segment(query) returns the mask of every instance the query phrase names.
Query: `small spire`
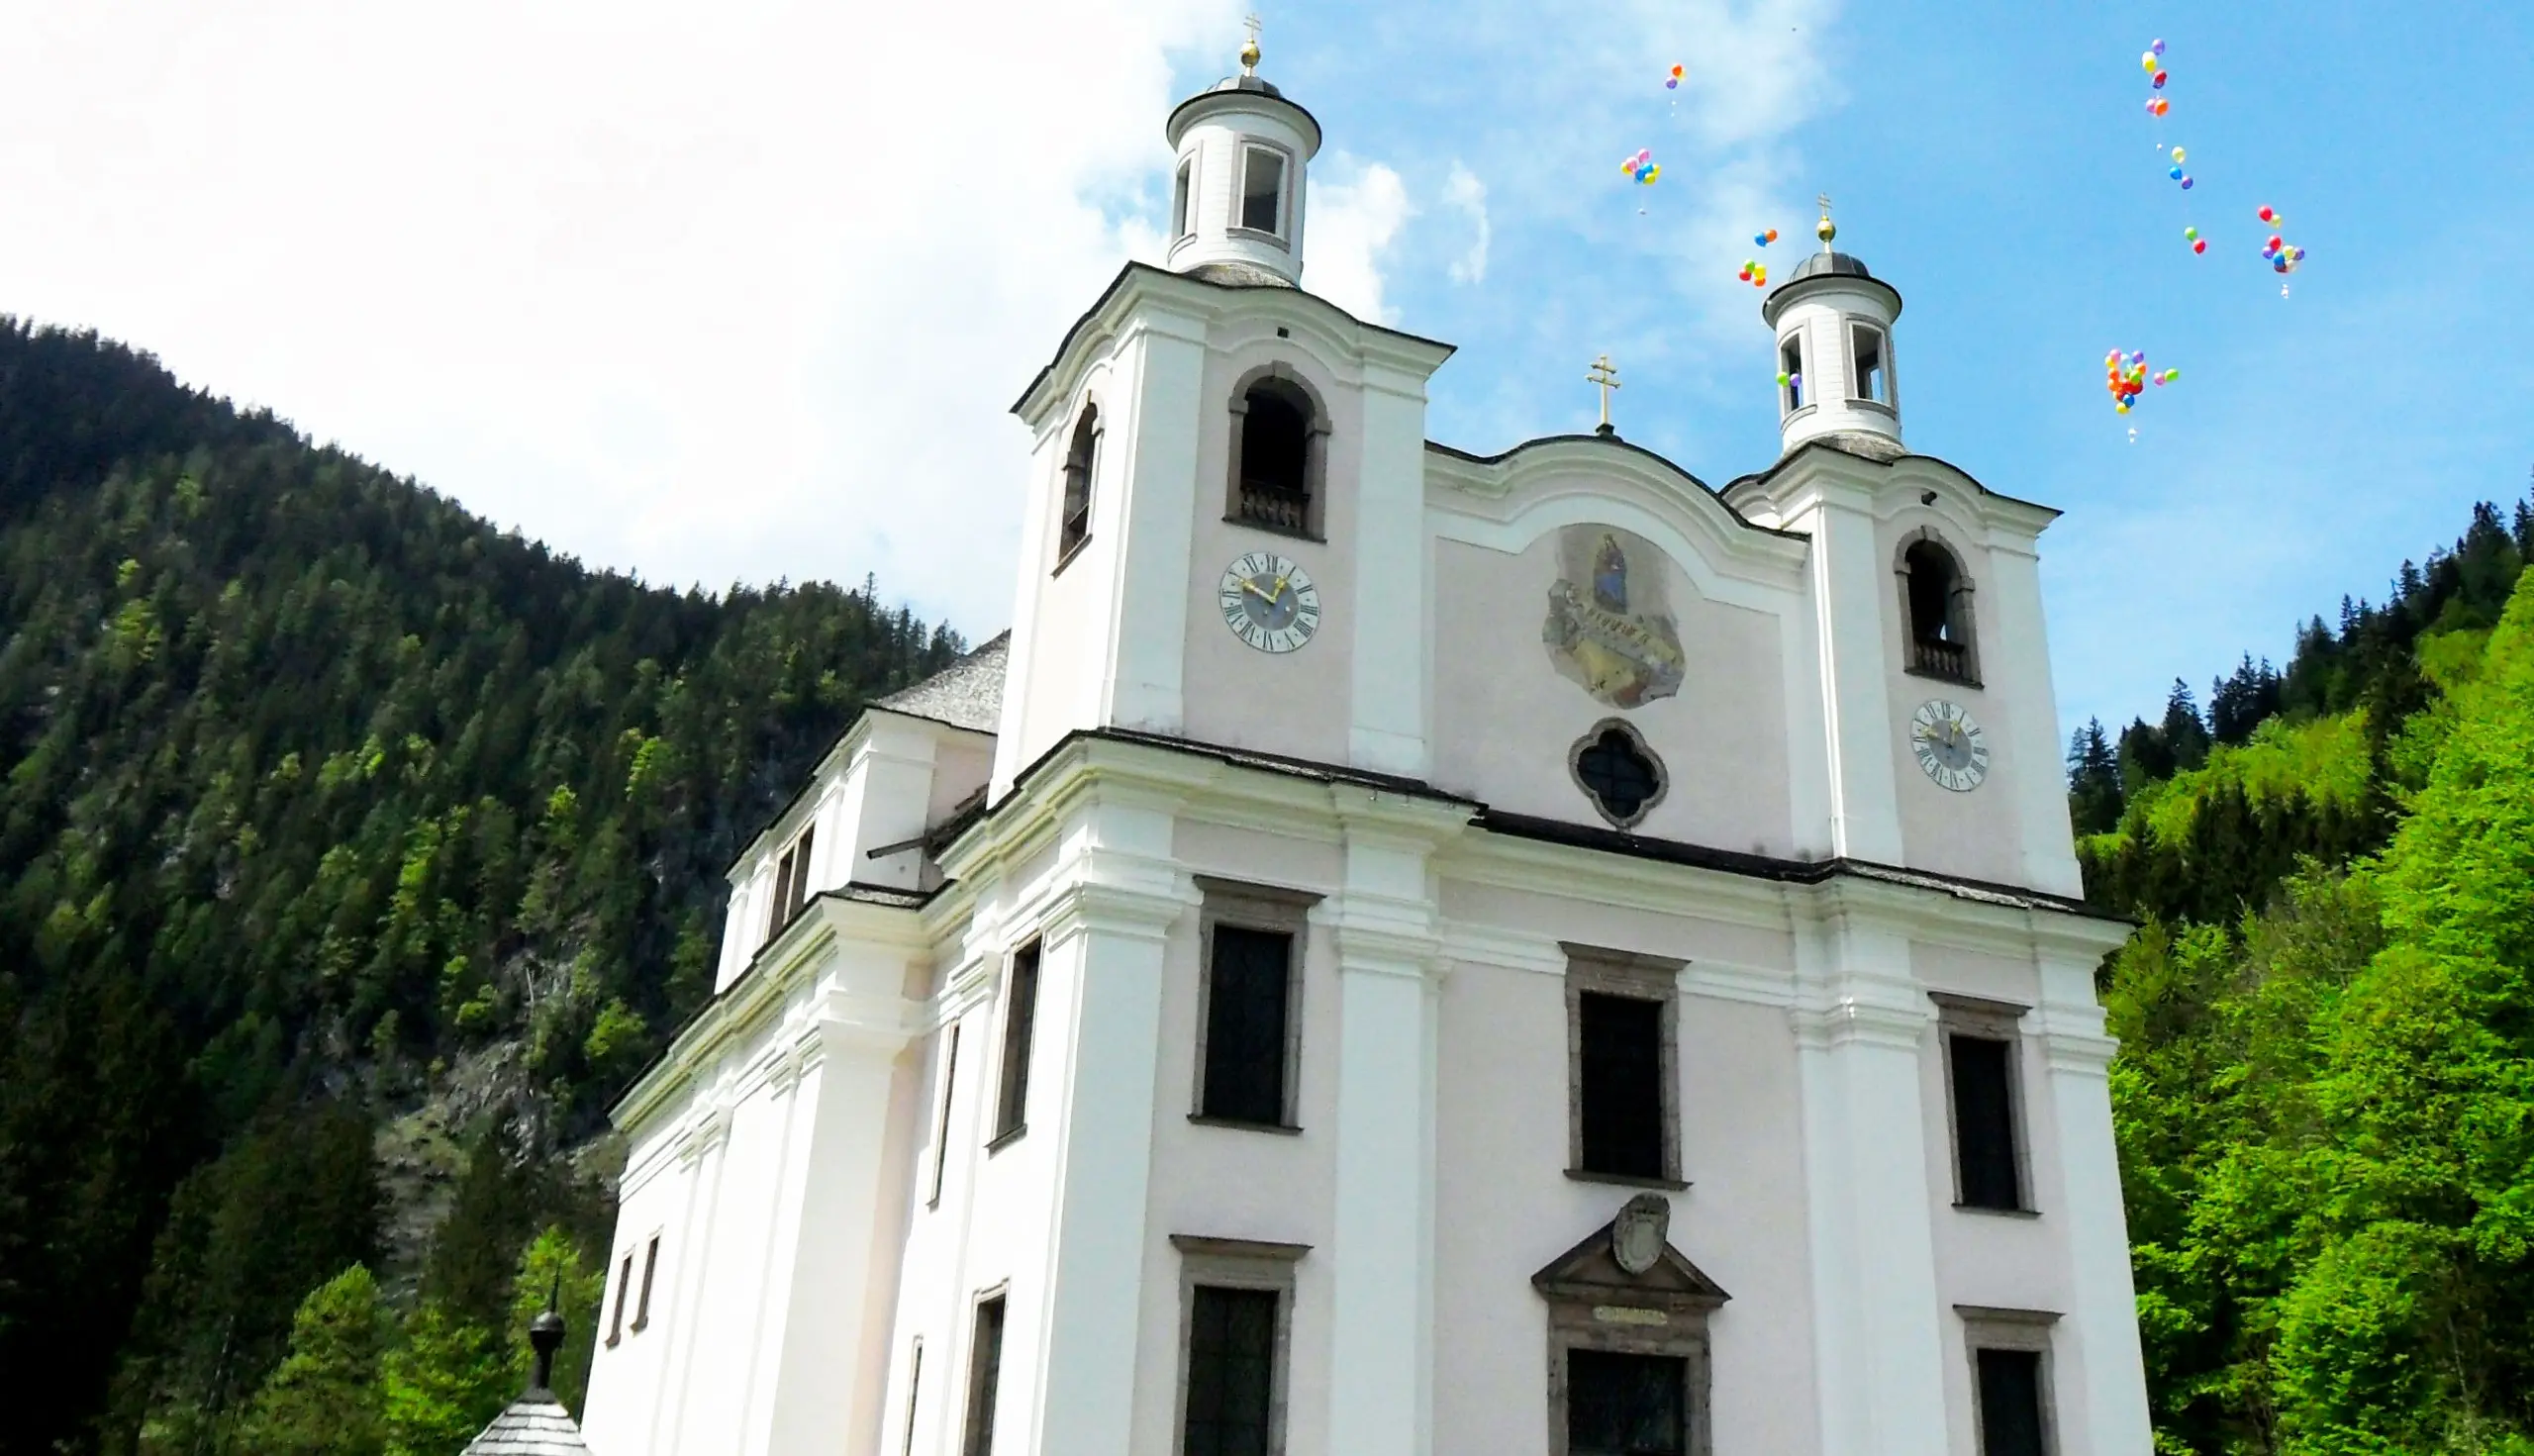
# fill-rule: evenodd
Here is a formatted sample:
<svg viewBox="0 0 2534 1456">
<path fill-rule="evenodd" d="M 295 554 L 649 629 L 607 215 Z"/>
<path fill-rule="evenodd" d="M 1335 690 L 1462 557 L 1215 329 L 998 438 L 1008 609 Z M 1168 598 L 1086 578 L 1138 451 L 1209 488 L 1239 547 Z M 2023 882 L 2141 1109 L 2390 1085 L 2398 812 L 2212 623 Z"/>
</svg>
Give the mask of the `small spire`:
<svg viewBox="0 0 2534 1456">
<path fill-rule="evenodd" d="M 565 1322 L 553 1307 L 559 1302 L 559 1276 L 558 1272 L 545 1310 L 533 1319 L 529 1328 L 529 1337 L 534 1353 L 534 1362 L 528 1395 L 543 1395 L 550 1398 L 553 1364 L 566 1333 Z"/>
<path fill-rule="evenodd" d="M 1609 415 L 1609 391 L 1622 387 L 1615 369 L 1606 352 L 1593 363 L 1587 380 L 1600 389 L 1600 422 L 1596 433 L 1606 437 L 1615 434 Z"/>
<path fill-rule="evenodd" d="M 1823 253 L 1829 252 L 1837 231 L 1831 219 L 1831 200 L 1827 192 L 1818 194 L 1817 200 L 1821 214 L 1815 230 L 1816 236 L 1821 242 Z"/>
<path fill-rule="evenodd" d="M 1247 39 L 1239 53 L 1243 76 L 1254 76 L 1263 54 L 1258 40 L 1263 25 L 1260 19 L 1254 12 L 1245 17 L 1243 23 L 1248 34 Z"/>
</svg>

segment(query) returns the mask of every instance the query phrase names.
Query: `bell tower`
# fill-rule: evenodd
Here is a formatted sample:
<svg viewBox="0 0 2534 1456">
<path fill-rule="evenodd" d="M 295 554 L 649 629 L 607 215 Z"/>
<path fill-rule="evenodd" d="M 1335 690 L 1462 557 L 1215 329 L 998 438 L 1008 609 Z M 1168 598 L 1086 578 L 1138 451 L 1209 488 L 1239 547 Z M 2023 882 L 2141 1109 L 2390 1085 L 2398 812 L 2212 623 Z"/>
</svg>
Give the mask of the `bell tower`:
<svg viewBox="0 0 2534 1456">
<path fill-rule="evenodd" d="M 1256 73 L 1261 53 L 1253 16 L 1250 37 L 1240 52 L 1241 71 L 1181 103 L 1168 118 L 1165 137 L 1176 153 L 1167 261 L 1171 270 L 1224 283 L 1297 285 L 1301 276 L 1309 163 L 1322 142 L 1319 128 L 1313 116 Z"/>
<path fill-rule="evenodd" d="M 1901 310 L 1901 298 L 1890 284 L 1874 278 L 1860 258 L 1831 248 L 1836 233 L 1825 194 L 1816 231 L 1822 248 L 1800 263 L 1763 303 L 1763 319 L 1776 333 L 1783 454 L 1822 436 L 1862 436 L 1897 448 L 1902 439 L 1893 357 L 1893 327 Z"/>
</svg>

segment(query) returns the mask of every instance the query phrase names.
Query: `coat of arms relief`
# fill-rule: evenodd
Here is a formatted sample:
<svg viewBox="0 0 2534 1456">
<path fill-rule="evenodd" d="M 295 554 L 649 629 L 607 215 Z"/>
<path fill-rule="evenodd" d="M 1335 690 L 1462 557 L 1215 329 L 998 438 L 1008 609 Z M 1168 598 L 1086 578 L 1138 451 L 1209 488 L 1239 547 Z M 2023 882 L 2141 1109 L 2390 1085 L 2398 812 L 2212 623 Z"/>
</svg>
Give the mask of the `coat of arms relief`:
<svg viewBox="0 0 2534 1456">
<path fill-rule="evenodd" d="M 1600 701 L 1625 710 L 1677 694 L 1685 675 L 1686 655 L 1666 599 L 1665 557 L 1649 541 L 1616 528 L 1581 525 L 1563 528 L 1558 544 L 1560 576 L 1550 590 L 1543 637 L 1556 669 Z"/>
</svg>

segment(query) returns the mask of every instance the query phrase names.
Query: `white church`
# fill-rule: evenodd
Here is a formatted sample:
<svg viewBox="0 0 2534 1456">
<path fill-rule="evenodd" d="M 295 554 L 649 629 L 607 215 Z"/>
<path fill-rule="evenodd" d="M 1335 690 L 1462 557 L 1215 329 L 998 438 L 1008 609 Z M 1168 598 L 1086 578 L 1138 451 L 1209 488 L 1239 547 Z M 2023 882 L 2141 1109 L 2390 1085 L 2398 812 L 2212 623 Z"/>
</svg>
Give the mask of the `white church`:
<svg viewBox="0 0 2534 1456">
<path fill-rule="evenodd" d="M 1354 318 L 1301 286 L 1316 120 L 1257 74 L 1254 42 L 1241 71 L 1173 110 L 1175 235 L 1163 268 L 1129 263 L 1072 328 L 1014 407 L 1031 434 L 1011 632 L 863 715 L 736 865 L 715 999 L 615 1110 L 631 1147 L 583 1429 L 597 1456 L 2136 1456 L 2151 1447 L 2094 972 L 2129 927 L 2080 903 L 2035 551 L 2054 515 L 1902 445 L 1896 288 L 1823 241 L 1762 303 L 1782 362 L 1780 458 L 1717 489 L 1605 428 L 1479 456 L 1426 438 L 1425 403 L 1451 346 Z"/>
</svg>

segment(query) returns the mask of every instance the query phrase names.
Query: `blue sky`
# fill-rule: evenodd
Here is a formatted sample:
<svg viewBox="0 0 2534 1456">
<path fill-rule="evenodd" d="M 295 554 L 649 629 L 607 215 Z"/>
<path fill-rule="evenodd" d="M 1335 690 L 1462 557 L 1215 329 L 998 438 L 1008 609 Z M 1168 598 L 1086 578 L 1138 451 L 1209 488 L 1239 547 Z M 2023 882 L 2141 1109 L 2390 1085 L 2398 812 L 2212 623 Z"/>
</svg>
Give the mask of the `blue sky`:
<svg viewBox="0 0 2534 1456">
<path fill-rule="evenodd" d="M 1267 73 L 1322 120 L 1328 143 L 1314 169 L 1307 284 L 1349 307 L 1460 345 L 1433 396 L 1431 434 L 1478 451 L 1592 423 L 1585 364 L 1607 349 L 1621 366 L 1620 429 L 1717 486 L 1775 458 L 1770 340 L 1735 270 L 1755 229 L 1778 227 L 1778 271 L 1807 243 L 1816 191 L 1834 195 L 1842 242 L 1903 293 L 1896 369 L 1911 446 L 2069 514 L 2043 540 L 2063 719 L 2152 712 L 2177 673 L 2198 690 L 2245 651 L 2285 655 L 2295 625 L 2458 534 L 2474 499 L 2519 499 L 2534 461 L 2534 273 L 2520 257 L 2534 218 L 2534 5 L 2403 9 L 2350 4 L 1863 4 L 1853 0 L 1401 0 L 1265 2 Z M 114 6 L 0 4 L 0 312 L 100 330 L 159 353 L 181 377 L 283 416 L 571 553 L 667 583 L 863 578 L 979 637 L 1005 625 L 1026 441 L 1007 407 L 1124 258 L 1158 253 L 1170 104 L 1226 71 L 1240 37 L 1238 0 L 969 0 L 962 4 L 506 0 L 130 0 Z M 2111 414 L 2098 369 L 2114 345 L 2186 371 L 2127 421 Z M 2196 186 L 2187 199 L 2166 179 L 2136 55 L 2161 35 L 2173 74 L 2161 146 L 2186 145 Z M 2264 202 L 2311 253 L 2286 301 L 2256 254 Z M 1628 188 L 1616 160 L 1645 146 L 1665 164 L 1656 188 Z"/>
</svg>

